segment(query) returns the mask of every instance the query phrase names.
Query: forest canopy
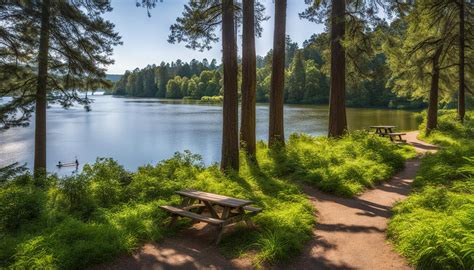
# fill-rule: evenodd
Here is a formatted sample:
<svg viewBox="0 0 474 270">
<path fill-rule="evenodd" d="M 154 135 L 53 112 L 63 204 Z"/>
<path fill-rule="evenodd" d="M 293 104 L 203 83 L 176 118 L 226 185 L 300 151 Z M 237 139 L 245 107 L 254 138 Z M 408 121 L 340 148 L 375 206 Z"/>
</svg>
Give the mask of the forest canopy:
<svg viewBox="0 0 474 270">
<path fill-rule="evenodd" d="M 107 94 L 123 96 L 167 98 L 179 99 L 183 98 L 200 99 L 205 96 L 219 96 L 223 94 L 222 83 L 222 67 L 214 58 L 210 61 L 206 58 L 200 61 L 194 59 L 187 63 L 179 59 L 170 63 L 163 62 L 159 65 L 149 65 L 142 69 L 137 68 L 131 71 L 127 71 Z M 329 97 L 329 80 L 327 59 L 328 55 L 328 33 L 315 34 L 302 43 L 302 48 L 288 36 L 286 40 L 285 75 L 285 103 L 292 104 L 327 104 Z M 358 107 L 422 108 L 426 105 L 422 99 L 410 99 L 410 96 L 397 96 L 387 84 L 390 78 L 390 73 L 386 55 L 382 51 L 365 63 L 364 69 L 369 71 L 371 75 L 357 80 L 349 80 L 347 92 L 347 101 L 349 106 Z M 258 102 L 269 102 L 271 71 L 272 51 L 271 50 L 264 56 L 257 56 L 257 82 L 256 93 Z M 239 67 L 241 70 L 241 62 L 239 58 Z"/>
</svg>

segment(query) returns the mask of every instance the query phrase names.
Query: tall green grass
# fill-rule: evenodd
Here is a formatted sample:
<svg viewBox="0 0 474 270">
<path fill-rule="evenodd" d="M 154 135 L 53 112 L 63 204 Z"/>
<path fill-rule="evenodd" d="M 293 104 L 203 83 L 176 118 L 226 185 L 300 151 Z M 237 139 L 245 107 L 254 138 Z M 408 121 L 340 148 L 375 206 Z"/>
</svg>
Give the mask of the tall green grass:
<svg viewBox="0 0 474 270">
<path fill-rule="evenodd" d="M 388 140 L 362 133 L 353 133 L 339 140 L 313 137 L 301 134 L 291 136 L 285 148 L 277 147 L 270 149 L 261 141 L 258 146 L 257 162 L 250 161 L 241 153 L 241 172 L 223 174 L 216 165 L 205 167 L 200 156 L 188 152 L 180 153 L 153 166 L 149 165 L 141 167 L 135 172 L 128 172 L 113 159 L 99 158 L 95 164 L 85 166 L 78 176 L 59 178 L 53 175 L 41 183 L 35 182 L 29 174 L 24 174 L 0 183 L 0 266 L 18 269 L 80 269 L 110 260 L 122 253 L 129 253 L 138 248 L 146 241 L 158 241 L 176 232 L 165 225 L 170 219 L 168 214 L 160 209 L 160 205 L 179 205 L 180 199 L 174 191 L 190 188 L 251 200 L 264 211 L 253 218 L 258 229 L 249 229 L 245 226 L 238 226 L 235 231 L 225 235 L 219 247 L 226 256 L 235 257 L 251 252 L 256 265 L 287 260 L 299 253 L 310 236 L 315 222 L 313 208 L 294 180 L 310 183 L 326 191 L 346 196 L 352 196 L 388 177 L 403 165 L 404 160 L 415 153 L 410 148 L 391 144 Z M 187 226 L 189 222 L 181 220 L 177 229 Z"/>
<path fill-rule="evenodd" d="M 398 170 L 403 168 L 405 160 L 416 155 L 412 146 L 392 144 L 388 139 L 370 135 L 366 132 L 359 131 L 350 133 L 339 139 L 332 139 L 324 137 L 315 137 L 304 134 L 291 134 L 285 149 L 269 150 L 264 144 L 260 145 L 260 155 L 273 157 L 269 159 L 262 158 L 262 167 L 266 167 L 276 175 L 284 175 L 291 179 L 305 182 L 327 192 L 341 196 L 350 197 L 359 194 L 364 190 L 372 187 L 379 182 L 388 179 Z"/>
<path fill-rule="evenodd" d="M 440 128 L 429 136 L 423 135 L 426 140 L 445 145 L 438 153 L 426 156 L 423 160 L 419 171 L 414 183 L 415 190 L 409 198 L 396 206 L 394 210 L 394 215 L 389 224 L 388 231 L 389 236 L 395 244 L 398 251 L 409 259 L 412 264 L 418 269 L 474 269 L 474 158 L 473 121 L 469 113 L 463 126 L 455 120 L 455 112 L 443 111 L 440 118 Z"/>
</svg>

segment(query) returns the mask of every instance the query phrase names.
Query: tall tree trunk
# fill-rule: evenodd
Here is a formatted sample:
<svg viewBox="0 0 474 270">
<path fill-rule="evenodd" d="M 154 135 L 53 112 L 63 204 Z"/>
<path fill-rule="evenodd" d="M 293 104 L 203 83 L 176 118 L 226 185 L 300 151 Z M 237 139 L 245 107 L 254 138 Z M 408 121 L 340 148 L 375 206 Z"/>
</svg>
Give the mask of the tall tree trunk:
<svg viewBox="0 0 474 270">
<path fill-rule="evenodd" d="M 251 156 L 255 156 L 256 152 L 256 60 L 255 37 L 255 26 L 254 22 L 255 18 L 254 14 L 255 4 L 255 0 L 243 0 L 243 19 L 242 52 L 242 80 L 241 91 L 242 95 L 241 112 L 241 126 L 240 130 L 241 136 L 241 145 L 247 152 Z"/>
<path fill-rule="evenodd" d="M 441 48 L 438 48 L 435 53 L 432 60 L 432 74 L 430 91 L 429 98 L 429 103 L 427 119 L 426 133 L 428 134 L 437 127 L 438 102 L 439 90 L 439 78 L 440 72 L 439 59 L 442 51 Z"/>
<path fill-rule="evenodd" d="M 38 76 L 36 96 L 35 127 L 35 145 L 34 168 L 35 177 L 43 174 L 42 173 L 46 172 L 46 116 L 47 100 L 46 96 L 47 92 L 48 62 L 49 41 L 50 27 L 49 21 L 50 13 L 50 0 L 44 0 L 42 3 L 41 22 L 40 39 L 38 59 Z"/>
<path fill-rule="evenodd" d="M 339 137 L 343 135 L 347 128 L 346 112 L 345 105 L 345 86 L 346 88 L 345 79 L 345 51 L 341 43 L 344 38 L 345 32 L 345 0 L 332 0 L 331 21 L 331 83 L 329 109 L 329 122 L 328 133 L 329 137 Z"/>
<path fill-rule="evenodd" d="M 458 116 L 461 122 L 464 122 L 465 111 L 465 55 L 465 5 L 464 0 L 460 0 L 460 4 L 459 9 L 460 7 L 459 17 L 460 21 L 459 38 L 459 44 L 460 48 L 459 53 L 459 79 L 458 102 Z"/>
<path fill-rule="evenodd" d="M 275 0 L 275 21 L 273 45 L 272 70 L 271 81 L 270 103 L 269 126 L 269 145 L 271 146 L 277 143 L 284 144 L 284 114 L 283 110 L 284 98 L 285 46 L 286 24 L 286 16 L 287 0 Z"/>
<path fill-rule="evenodd" d="M 237 48 L 234 33 L 234 5 L 233 0 L 222 0 L 222 32 L 223 54 L 224 84 L 223 119 L 222 153 L 221 162 L 221 170 L 231 169 L 238 170 L 239 168 L 239 152 L 238 129 L 238 94 L 237 75 L 238 71 L 237 60 Z"/>
</svg>

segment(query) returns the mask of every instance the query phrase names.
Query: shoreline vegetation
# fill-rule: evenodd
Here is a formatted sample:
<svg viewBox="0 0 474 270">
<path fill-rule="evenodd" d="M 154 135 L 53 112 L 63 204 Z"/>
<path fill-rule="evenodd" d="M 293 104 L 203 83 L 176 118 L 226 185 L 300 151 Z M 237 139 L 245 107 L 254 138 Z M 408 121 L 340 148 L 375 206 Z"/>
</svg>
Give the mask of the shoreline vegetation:
<svg viewBox="0 0 474 270">
<path fill-rule="evenodd" d="M 223 96 L 223 73 L 222 67 L 214 58 L 210 62 L 205 58 L 201 61 L 194 59 L 188 63 L 179 59 L 170 63 L 162 62 L 158 65 L 149 65 L 142 69 L 138 68 L 125 72 L 118 80 L 118 76 L 114 76 L 114 86 L 105 93 L 111 95 L 135 97 L 153 97 L 175 99 L 192 99 L 215 103 L 218 96 Z M 284 100 L 285 104 L 329 104 L 329 77 L 326 70 L 327 62 L 324 53 L 327 48 L 329 37 L 327 33 L 314 34 L 300 46 L 287 35 L 285 43 L 285 61 Z M 426 102 L 419 98 L 406 97 L 396 94 L 387 83 L 390 77 L 387 55 L 381 52 L 366 61 L 361 68 L 371 75 L 363 78 L 352 78 L 348 84 L 347 103 L 348 107 L 369 107 L 399 109 L 421 109 L 426 108 Z M 256 102 L 268 102 L 271 77 L 272 50 L 264 56 L 256 56 Z M 243 73 L 241 63 L 239 62 L 239 74 Z M 445 103 L 449 107 L 453 104 Z M 242 79 L 239 75 L 239 84 Z M 208 99 L 213 96 L 213 100 Z"/>
<path fill-rule="evenodd" d="M 411 147 L 392 144 L 386 139 L 370 136 L 365 132 L 353 132 L 338 140 L 299 134 L 290 135 L 285 148 L 270 148 L 263 142 L 258 142 L 257 163 L 249 162 L 242 151 L 241 156 L 241 169 L 239 173 L 222 173 L 217 164 L 207 167 L 203 165 L 200 156 L 186 151 L 154 165 L 139 167 L 136 172 L 129 172 L 111 158 L 99 158 L 95 164 L 86 165 L 80 174 L 70 177 L 48 176 L 46 181 L 38 182 L 28 173 L 12 176 L 6 181 L 1 183 L 0 200 L 0 234 L 4 240 L 0 245 L 0 267 L 70 269 L 77 269 L 109 261 L 121 254 L 130 253 L 147 241 L 158 241 L 177 232 L 164 226 L 169 220 L 168 214 L 159 209 L 159 205 L 179 203 L 174 191 L 185 188 L 194 188 L 211 192 L 254 200 L 265 211 L 253 218 L 259 229 L 251 230 L 238 226 L 236 232 L 225 236 L 219 248 L 228 257 L 238 257 L 252 252 L 255 266 L 285 261 L 298 254 L 311 235 L 312 229 L 315 224 L 313 207 L 299 188 L 299 183 L 310 184 L 324 191 L 347 197 L 355 196 L 380 181 L 388 178 L 403 166 L 405 160 L 415 154 Z M 180 221 L 178 229 L 190 224 L 185 221 Z"/>
</svg>

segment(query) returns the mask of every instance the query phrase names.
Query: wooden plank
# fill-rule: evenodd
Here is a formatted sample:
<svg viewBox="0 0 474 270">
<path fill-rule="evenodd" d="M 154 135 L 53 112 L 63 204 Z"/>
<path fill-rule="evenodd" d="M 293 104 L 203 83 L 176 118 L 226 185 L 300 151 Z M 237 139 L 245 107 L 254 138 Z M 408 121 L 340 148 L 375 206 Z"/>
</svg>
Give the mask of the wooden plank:
<svg viewBox="0 0 474 270">
<path fill-rule="evenodd" d="M 262 208 L 260 208 L 249 206 L 244 206 L 243 209 L 247 211 L 258 213 L 262 211 Z"/>
<path fill-rule="evenodd" d="M 178 216 L 186 217 L 204 222 L 214 225 L 222 225 L 224 222 L 224 220 L 208 217 L 188 211 L 178 208 L 171 206 L 160 206 L 160 208 L 171 213 L 175 215 L 180 215 Z"/>
<path fill-rule="evenodd" d="M 200 200 L 211 202 L 218 205 L 234 207 L 240 207 L 253 203 L 252 201 L 248 200 L 239 199 L 225 196 L 217 194 L 210 193 L 194 190 L 184 190 L 180 191 L 175 192 L 180 195 Z"/>
<path fill-rule="evenodd" d="M 371 126 L 369 127 L 375 129 L 384 128 L 394 128 L 397 126 L 390 126 L 381 125 L 377 126 Z"/>
</svg>

